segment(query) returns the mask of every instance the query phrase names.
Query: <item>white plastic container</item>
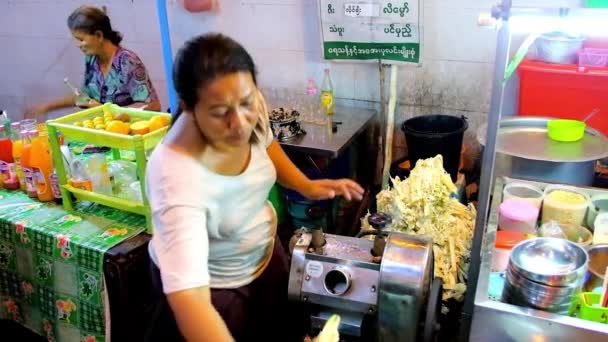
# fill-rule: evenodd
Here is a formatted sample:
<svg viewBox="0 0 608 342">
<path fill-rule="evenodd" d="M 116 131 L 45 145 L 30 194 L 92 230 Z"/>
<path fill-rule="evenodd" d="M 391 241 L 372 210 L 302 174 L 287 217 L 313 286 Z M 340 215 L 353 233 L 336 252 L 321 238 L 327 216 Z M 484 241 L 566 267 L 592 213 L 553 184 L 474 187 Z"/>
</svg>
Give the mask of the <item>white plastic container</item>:
<svg viewBox="0 0 608 342">
<path fill-rule="evenodd" d="M 594 223 L 596 218 L 599 213 L 608 212 L 608 194 L 600 194 L 591 197 L 589 205 L 589 210 L 587 214 L 587 225 L 593 232 L 595 224 Z"/>
<path fill-rule="evenodd" d="M 560 186 L 550 186 L 545 189 L 545 194 L 542 207 L 542 224 L 552 220 L 561 223 L 569 223 L 577 225 L 583 225 L 590 199 L 588 195 L 574 187 Z"/>
<path fill-rule="evenodd" d="M 593 235 L 593 240 L 592 245 L 603 244 L 608 244 L 608 212 L 604 212 L 597 215 L 594 223 L 595 229 Z"/>
<path fill-rule="evenodd" d="M 516 231 L 526 234 L 536 234 L 536 225 L 540 210 L 527 200 L 509 199 L 500 204 L 499 211 L 499 216 L 498 229 Z"/>
<path fill-rule="evenodd" d="M 503 201 L 511 199 L 525 200 L 531 203 L 540 210 L 542 203 L 544 195 L 543 191 L 539 188 L 533 185 L 525 183 L 519 183 L 510 183 L 505 186 L 503 190 Z"/>
</svg>

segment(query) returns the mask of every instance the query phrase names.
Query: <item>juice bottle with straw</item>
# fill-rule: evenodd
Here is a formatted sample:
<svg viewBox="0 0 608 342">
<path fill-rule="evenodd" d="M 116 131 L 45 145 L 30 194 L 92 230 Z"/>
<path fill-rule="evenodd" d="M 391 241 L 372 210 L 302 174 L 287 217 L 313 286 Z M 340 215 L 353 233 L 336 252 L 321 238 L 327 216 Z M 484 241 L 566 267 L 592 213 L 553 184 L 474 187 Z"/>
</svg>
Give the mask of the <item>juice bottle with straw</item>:
<svg viewBox="0 0 608 342">
<path fill-rule="evenodd" d="M 33 175 L 32 168 L 30 163 L 31 149 L 31 140 L 30 131 L 26 130 L 22 130 L 21 135 L 23 143 L 21 164 L 25 182 L 26 186 L 26 191 L 29 197 L 33 198 L 37 198 L 37 192 L 36 187 L 33 180 Z"/>
<path fill-rule="evenodd" d="M 15 122 L 11 124 L 11 138 L 13 146 L 12 150 L 14 162 L 14 171 L 19 181 L 20 189 L 24 191 L 26 190 L 26 186 L 21 163 L 23 146 L 23 140 L 20 134 L 20 130 L 21 126 L 19 122 Z"/>
<path fill-rule="evenodd" d="M 13 152 L 12 142 L 8 133 L 4 125 L 0 125 L 0 178 L 2 182 L 3 187 L 7 189 L 14 190 L 19 188 L 19 183 L 16 175 L 13 171 L 13 166 L 14 160 L 12 150 Z"/>
<path fill-rule="evenodd" d="M 31 130 L 30 134 L 32 137 L 30 156 L 30 163 L 32 170 L 34 183 L 36 186 L 38 198 L 41 201 L 45 202 L 54 200 L 54 196 L 52 191 L 50 177 L 53 171 L 53 167 L 50 152 L 50 146 L 46 135 L 42 135 L 37 131 Z"/>
</svg>

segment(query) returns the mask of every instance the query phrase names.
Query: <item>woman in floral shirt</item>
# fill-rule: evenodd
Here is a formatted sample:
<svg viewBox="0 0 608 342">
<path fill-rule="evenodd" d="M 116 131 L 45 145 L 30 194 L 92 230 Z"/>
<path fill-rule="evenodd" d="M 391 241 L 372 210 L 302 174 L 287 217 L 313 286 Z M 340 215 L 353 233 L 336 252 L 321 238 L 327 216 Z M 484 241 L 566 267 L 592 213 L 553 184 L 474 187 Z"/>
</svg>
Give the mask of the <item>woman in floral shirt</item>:
<svg viewBox="0 0 608 342">
<path fill-rule="evenodd" d="M 83 101 L 71 94 L 46 104 L 30 108 L 26 114 L 40 115 L 50 111 L 75 105 L 85 108 L 90 108 L 109 102 L 122 106 L 136 107 L 156 111 L 160 111 L 160 102 L 143 63 L 135 53 L 120 46 L 122 35 L 112 29 L 110 21 L 104 10 L 90 6 L 82 6 L 77 9 L 68 17 L 67 24 L 80 49 L 85 55 L 85 74 L 81 92 L 89 97 Z"/>
</svg>

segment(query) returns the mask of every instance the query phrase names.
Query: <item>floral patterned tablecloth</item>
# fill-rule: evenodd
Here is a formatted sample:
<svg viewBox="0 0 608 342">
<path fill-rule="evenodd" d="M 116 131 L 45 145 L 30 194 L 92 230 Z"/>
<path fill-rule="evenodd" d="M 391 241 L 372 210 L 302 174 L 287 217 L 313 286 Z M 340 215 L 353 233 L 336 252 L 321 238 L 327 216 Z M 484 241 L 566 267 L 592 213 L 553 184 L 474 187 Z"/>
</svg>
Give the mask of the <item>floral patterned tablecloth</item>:
<svg viewBox="0 0 608 342">
<path fill-rule="evenodd" d="M 106 326 L 104 310 L 103 262 L 104 254 L 107 250 L 145 230 L 145 217 L 86 202 L 77 203 L 76 214 L 64 211 L 61 206 L 50 203 L 41 203 L 31 199 L 23 193 L 0 190 L 0 318 L 13 320 L 44 336 L 50 341 L 83 341 L 87 342 L 105 341 Z"/>
</svg>

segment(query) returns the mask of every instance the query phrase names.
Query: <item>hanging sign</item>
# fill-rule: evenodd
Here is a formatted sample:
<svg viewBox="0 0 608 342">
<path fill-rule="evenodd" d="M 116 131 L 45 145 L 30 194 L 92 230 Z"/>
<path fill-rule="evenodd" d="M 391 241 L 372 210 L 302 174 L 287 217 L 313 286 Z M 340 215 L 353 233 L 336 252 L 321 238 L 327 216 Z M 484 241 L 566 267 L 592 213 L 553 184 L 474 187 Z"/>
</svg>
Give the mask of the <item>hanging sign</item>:
<svg viewBox="0 0 608 342">
<path fill-rule="evenodd" d="M 420 60 L 421 48 L 421 0 L 408 1 L 398 0 L 370 0 L 366 1 L 346 0 L 318 0 L 319 6 L 324 58 L 330 60 L 380 60 L 388 65 L 395 62 L 419 64 Z"/>
</svg>

